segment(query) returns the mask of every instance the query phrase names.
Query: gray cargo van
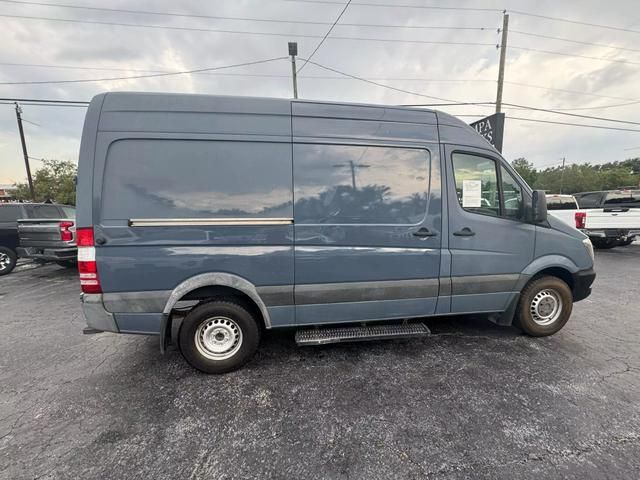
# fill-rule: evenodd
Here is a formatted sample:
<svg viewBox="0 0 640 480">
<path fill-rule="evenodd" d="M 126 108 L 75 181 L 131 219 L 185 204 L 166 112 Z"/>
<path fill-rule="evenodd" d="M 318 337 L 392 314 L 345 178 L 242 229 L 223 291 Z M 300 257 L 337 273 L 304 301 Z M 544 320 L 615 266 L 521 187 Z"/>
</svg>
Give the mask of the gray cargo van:
<svg viewBox="0 0 640 480">
<path fill-rule="evenodd" d="M 146 93 L 109 93 L 96 96 L 88 107 L 81 143 L 77 190 L 77 244 L 83 307 L 90 333 L 98 331 L 158 335 L 162 352 L 172 339 L 190 364 L 205 372 L 220 373 L 236 369 L 253 357 L 264 329 L 295 328 L 299 345 L 428 334 L 420 317 L 484 313 L 500 326 L 516 323 L 531 336 L 551 335 L 562 328 L 570 316 L 573 303 L 588 296 L 594 278 L 592 246 L 586 236 L 546 213 L 545 194 L 531 189 L 496 151 L 466 123 L 439 111 L 395 107 L 282 99 Z"/>
</svg>

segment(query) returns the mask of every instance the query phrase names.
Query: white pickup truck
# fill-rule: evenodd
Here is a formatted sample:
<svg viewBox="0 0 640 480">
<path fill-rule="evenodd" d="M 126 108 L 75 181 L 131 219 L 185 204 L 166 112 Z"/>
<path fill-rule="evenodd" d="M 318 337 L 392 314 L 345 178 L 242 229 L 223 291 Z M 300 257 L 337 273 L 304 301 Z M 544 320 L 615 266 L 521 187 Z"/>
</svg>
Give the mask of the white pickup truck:
<svg viewBox="0 0 640 480">
<path fill-rule="evenodd" d="M 553 215 L 580 230 L 589 237 L 596 248 L 610 248 L 628 245 L 633 242 L 636 236 L 640 236 L 640 190 L 617 190 L 579 193 L 573 195 L 547 195 L 547 206 L 549 214 Z"/>
</svg>

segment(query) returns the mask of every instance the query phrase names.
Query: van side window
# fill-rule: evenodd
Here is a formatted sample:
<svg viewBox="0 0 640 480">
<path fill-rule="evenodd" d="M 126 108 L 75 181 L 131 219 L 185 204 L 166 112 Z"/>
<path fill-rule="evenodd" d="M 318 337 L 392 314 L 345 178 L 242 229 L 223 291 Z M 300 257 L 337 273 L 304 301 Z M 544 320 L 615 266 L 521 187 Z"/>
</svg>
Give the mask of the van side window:
<svg viewBox="0 0 640 480">
<path fill-rule="evenodd" d="M 461 206 L 466 210 L 487 215 L 500 216 L 500 209 L 496 164 L 494 160 L 484 157 L 461 153 L 453 153 L 452 157 L 457 196 Z"/>
<path fill-rule="evenodd" d="M 430 170 L 430 153 L 423 149 L 370 146 L 358 146 L 315 144 L 294 144 L 294 210 L 296 223 L 319 224 L 416 224 L 424 218 L 426 212 Z"/>
<path fill-rule="evenodd" d="M 504 205 L 503 216 L 508 218 L 519 219 L 523 219 L 523 197 L 522 188 L 508 171 L 502 166 L 500 168 L 501 174 L 502 192 Z"/>
<path fill-rule="evenodd" d="M 178 139 L 132 139 L 116 141 L 110 145 L 106 160 L 103 183 L 103 192 L 109 192 L 102 197 L 102 219 L 106 220 L 198 218 L 202 219 L 233 218 L 292 218 L 292 168 L 290 143 L 198 140 Z"/>
</svg>

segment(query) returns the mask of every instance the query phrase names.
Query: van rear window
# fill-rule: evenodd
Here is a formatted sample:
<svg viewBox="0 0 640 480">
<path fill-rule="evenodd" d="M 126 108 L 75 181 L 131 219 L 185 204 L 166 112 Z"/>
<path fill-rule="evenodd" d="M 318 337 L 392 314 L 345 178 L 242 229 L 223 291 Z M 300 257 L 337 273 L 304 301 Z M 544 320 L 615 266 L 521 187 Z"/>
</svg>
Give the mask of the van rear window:
<svg viewBox="0 0 640 480">
<path fill-rule="evenodd" d="M 209 218 L 292 218 L 292 176 L 291 147 L 290 143 L 193 140 L 136 139 L 115 141 L 108 150 L 103 181 L 102 220 Z"/>
</svg>

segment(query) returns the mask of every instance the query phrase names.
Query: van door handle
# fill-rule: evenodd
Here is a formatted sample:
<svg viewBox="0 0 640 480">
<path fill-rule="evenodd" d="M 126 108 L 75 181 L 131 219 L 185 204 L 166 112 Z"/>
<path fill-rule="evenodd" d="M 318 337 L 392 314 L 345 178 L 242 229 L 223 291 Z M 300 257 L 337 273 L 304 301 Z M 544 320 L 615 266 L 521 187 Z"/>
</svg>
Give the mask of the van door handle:
<svg viewBox="0 0 640 480">
<path fill-rule="evenodd" d="M 467 236 L 465 237 L 474 236 L 475 234 L 475 232 L 470 229 L 471 228 L 465 227 L 464 228 L 458 231 L 454 232 L 453 233 L 454 236 Z"/>
<path fill-rule="evenodd" d="M 423 227 L 412 233 L 414 236 L 423 238 L 436 236 L 437 234 L 438 233 L 432 232 L 428 229 L 424 227 Z"/>
</svg>

